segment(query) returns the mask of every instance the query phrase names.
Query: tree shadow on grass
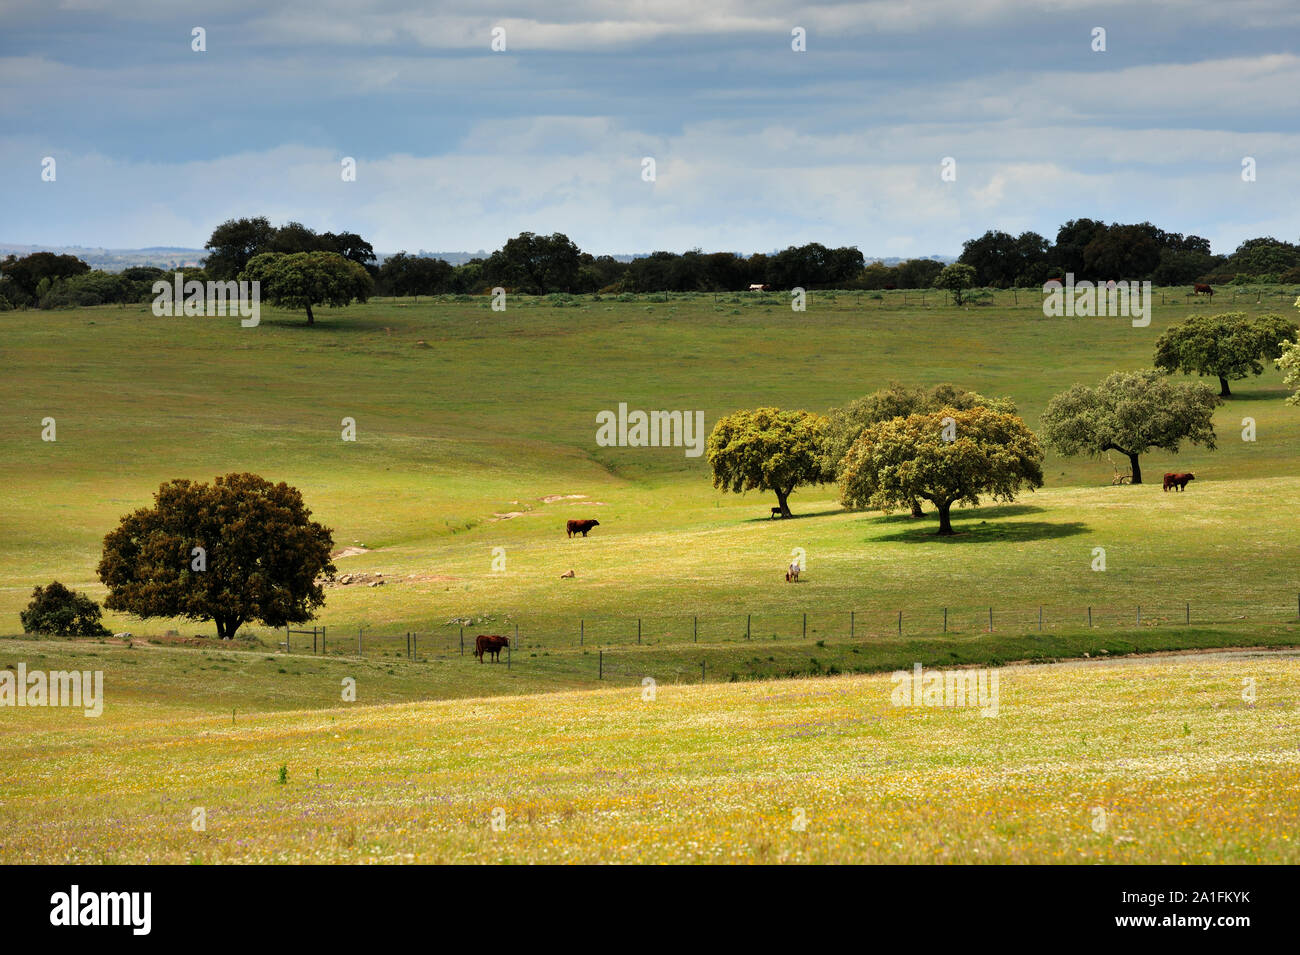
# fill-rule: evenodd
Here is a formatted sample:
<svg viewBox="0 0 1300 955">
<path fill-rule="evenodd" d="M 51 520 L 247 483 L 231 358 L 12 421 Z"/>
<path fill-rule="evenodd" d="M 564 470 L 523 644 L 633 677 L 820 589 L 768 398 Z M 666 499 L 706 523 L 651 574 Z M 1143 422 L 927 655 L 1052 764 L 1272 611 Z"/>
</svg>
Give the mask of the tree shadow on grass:
<svg viewBox="0 0 1300 955">
<path fill-rule="evenodd" d="M 761 523 L 787 521 L 805 518 L 814 518 L 842 514 L 847 513 L 845 509 L 837 507 L 836 508 L 819 511 L 804 513 L 792 513 L 791 518 L 773 518 L 769 516 L 760 517 L 758 516 L 751 518 L 745 520 L 745 523 Z"/>
<path fill-rule="evenodd" d="M 1063 521 L 1059 522 L 998 520 L 1017 514 L 1040 512 L 1042 508 L 1026 505 L 1010 505 L 1002 507 L 983 508 L 963 514 L 953 513 L 952 523 L 955 533 L 950 536 L 938 535 L 938 515 L 930 511 L 920 520 L 903 516 L 909 527 L 874 539 L 887 542 L 922 543 L 932 542 L 953 543 L 1023 543 L 1032 541 L 1058 539 L 1086 533 L 1089 529 L 1084 523 L 1077 521 Z M 897 523 L 892 516 L 881 521 Z"/>
<path fill-rule="evenodd" d="M 1233 390 L 1231 396 L 1224 399 L 1224 406 L 1230 406 L 1237 403 L 1259 401 L 1274 401 L 1284 399 L 1291 395 L 1291 391 L 1285 388 L 1264 388 L 1246 391 L 1235 390 L 1247 383 L 1243 381 L 1234 381 L 1229 384 Z"/>
<path fill-rule="evenodd" d="M 1016 503 L 976 508 L 958 509 L 955 505 L 950 515 L 955 526 L 960 521 L 976 518 L 983 520 L 993 520 L 1029 514 L 1042 513 L 1044 509 L 1036 505 Z M 876 524 L 898 524 L 910 526 L 925 525 L 931 523 L 937 530 L 938 522 L 938 515 L 933 505 L 928 502 L 923 502 L 924 516 L 920 518 L 912 517 L 906 509 L 896 510 L 890 514 L 877 517 Z"/>
</svg>

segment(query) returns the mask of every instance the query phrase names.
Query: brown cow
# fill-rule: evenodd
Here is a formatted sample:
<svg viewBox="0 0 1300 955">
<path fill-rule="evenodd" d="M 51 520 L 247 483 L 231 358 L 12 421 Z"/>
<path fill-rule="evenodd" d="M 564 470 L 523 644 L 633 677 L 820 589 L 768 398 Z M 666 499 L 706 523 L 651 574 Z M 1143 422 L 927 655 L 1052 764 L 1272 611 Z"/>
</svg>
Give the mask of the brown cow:
<svg viewBox="0 0 1300 955">
<path fill-rule="evenodd" d="M 474 654 L 482 664 L 485 653 L 493 656 L 494 662 L 499 662 L 499 655 L 502 649 L 509 646 L 509 638 L 501 635 L 477 635 Z"/>
<path fill-rule="evenodd" d="M 588 519 L 574 520 L 572 519 L 567 521 L 566 528 L 568 537 L 572 538 L 575 533 L 581 533 L 584 538 L 592 528 L 599 525 L 599 521 L 592 519 Z"/>
<path fill-rule="evenodd" d="M 1198 283 L 1194 285 L 1194 295 L 1200 295 L 1205 294 L 1212 298 L 1214 294 L 1214 291 L 1210 285 Z"/>
<path fill-rule="evenodd" d="M 1194 480 L 1194 475 L 1190 473 L 1177 473 L 1169 472 L 1164 475 L 1163 491 L 1167 491 L 1172 487 L 1176 487 L 1179 492 L 1184 490 L 1188 482 Z"/>
</svg>

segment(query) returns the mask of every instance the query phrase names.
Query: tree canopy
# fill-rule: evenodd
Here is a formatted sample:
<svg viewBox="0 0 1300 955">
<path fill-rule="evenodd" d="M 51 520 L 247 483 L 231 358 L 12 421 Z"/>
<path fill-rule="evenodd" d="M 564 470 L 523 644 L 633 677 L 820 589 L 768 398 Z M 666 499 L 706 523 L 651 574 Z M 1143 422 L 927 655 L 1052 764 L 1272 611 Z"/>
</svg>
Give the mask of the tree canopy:
<svg viewBox="0 0 1300 955">
<path fill-rule="evenodd" d="M 308 323 L 314 324 L 313 307 L 323 304 L 333 307 L 344 307 L 354 300 L 365 303 L 373 289 L 373 281 L 365 268 L 333 252 L 305 252 L 288 254 L 271 252 L 254 256 L 239 276 L 240 280 L 259 281 L 262 298 L 271 304 L 286 308 L 305 309 Z"/>
<path fill-rule="evenodd" d="M 1112 449 L 1129 457 L 1133 484 L 1143 483 L 1139 457 L 1155 447 L 1176 454 L 1183 441 L 1215 449 L 1212 413 L 1221 400 L 1204 382 L 1178 383 L 1154 369 L 1113 373 L 1095 387 L 1077 385 L 1051 399 L 1042 416 L 1043 435 L 1047 445 L 1065 456 L 1084 454 L 1096 457 Z"/>
<path fill-rule="evenodd" d="M 707 457 L 712 469 L 714 486 L 735 493 L 752 490 L 775 492 L 782 516 L 789 517 L 788 497 L 798 486 L 831 482 L 834 475 L 822 465 L 827 421 L 824 416 L 804 410 L 783 411 L 773 407 L 762 408 L 737 411 L 719 420 L 708 438 Z"/>
<path fill-rule="evenodd" d="M 965 410 L 975 407 L 985 407 L 1011 414 L 1017 413 L 1014 400 L 1008 397 L 990 398 L 950 383 L 942 383 L 929 388 L 905 385 L 896 381 L 842 407 L 832 408 L 828 414 L 828 423 L 824 451 L 825 463 L 828 469 L 838 473 L 844 454 L 866 428 L 878 422 L 948 407 Z"/>
<path fill-rule="evenodd" d="M 1265 363 L 1281 357 L 1285 343 L 1297 340 L 1297 325 L 1277 313 L 1253 318 L 1239 311 L 1211 316 L 1196 316 L 1167 330 L 1156 342 L 1155 366 L 1166 373 L 1179 372 L 1217 377 L 1220 383 L 1220 397 L 1230 397 L 1229 380 L 1244 379 L 1248 374 L 1261 375 Z"/>
<path fill-rule="evenodd" d="M 976 271 L 974 267 L 960 262 L 945 266 L 938 274 L 933 283 L 935 288 L 946 290 L 952 293 L 955 304 L 959 306 L 963 304 L 963 293 L 974 286 L 976 278 Z"/>
<path fill-rule="evenodd" d="M 180 479 L 162 484 L 152 506 L 124 516 L 119 526 L 106 536 L 97 574 L 110 591 L 104 606 L 145 617 L 179 617 L 215 621 L 219 638 L 230 639 L 244 622 L 257 621 L 271 628 L 308 621 L 325 598 L 317 577 L 333 575 L 331 530 L 311 519 L 300 492 L 284 483 L 274 484 L 252 473 L 234 473 L 216 478 L 212 485 Z"/>
<path fill-rule="evenodd" d="M 1041 488 L 1043 451 L 1036 437 L 1017 415 L 983 407 L 947 408 L 881 421 L 865 429 L 846 453 L 840 473 L 841 499 L 846 507 L 876 507 L 887 512 L 917 499 L 930 500 L 939 512 L 939 535 L 953 535 L 949 509 L 954 502 L 978 505 L 982 495 L 1008 502 L 1024 489 Z"/>
<path fill-rule="evenodd" d="M 46 634 L 65 637 L 72 636 L 106 636 L 110 632 L 100 623 L 101 609 L 90 597 L 69 588 L 57 581 L 53 581 L 47 586 L 34 588 L 31 601 L 26 609 L 20 613 L 20 619 L 25 633 Z"/>
<path fill-rule="evenodd" d="M 226 220 L 214 229 L 206 245 L 209 254 L 204 263 L 205 270 L 215 279 L 224 280 L 234 278 L 246 269 L 250 261 L 258 255 L 270 252 L 289 254 L 303 252 L 332 252 L 363 266 L 375 261 L 376 256 L 371 245 L 356 233 L 320 233 L 298 222 L 289 222 L 279 227 L 272 226 L 266 216 Z"/>
<path fill-rule="evenodd" d="M 569 291 L 576 280 L 580 263 L 580 251 L 577 245 L 560 232 L 545 236 L 525 232 L 505 242 L 504 247 L 491 255 L 484 266 L 485 272 L 494 280 L 524 291 L 546 294 L 553 291 Z"/>
</svg>

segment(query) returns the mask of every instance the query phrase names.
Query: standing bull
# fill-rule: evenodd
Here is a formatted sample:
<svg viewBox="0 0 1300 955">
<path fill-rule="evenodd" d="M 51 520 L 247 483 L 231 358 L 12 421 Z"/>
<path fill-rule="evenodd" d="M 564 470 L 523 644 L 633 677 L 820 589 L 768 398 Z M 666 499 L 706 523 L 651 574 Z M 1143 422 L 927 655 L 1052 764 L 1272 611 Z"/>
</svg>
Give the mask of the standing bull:
<svg viewBox="0 0 1300 955">
<path fill-rule="evenodd" d="M 594 527 L 599 525 L 599 521 L 592 519 L 588 519 L 574 520 L 572 519 L 567 521 L 566 528 L 568 537 L 572 538 L 575 534 L 580 532 L 583 537 L 586 537 L 589 531 Z"/>
<path fill-rule="evenodd" d="M 494 662 L 499 662 L 499 654 L 503 648 L 509 647 L 509 638 L 501 635 L 477 635 L 474 654 L 482 664 L 485 653 L 492 655 Z"/>
</svg>

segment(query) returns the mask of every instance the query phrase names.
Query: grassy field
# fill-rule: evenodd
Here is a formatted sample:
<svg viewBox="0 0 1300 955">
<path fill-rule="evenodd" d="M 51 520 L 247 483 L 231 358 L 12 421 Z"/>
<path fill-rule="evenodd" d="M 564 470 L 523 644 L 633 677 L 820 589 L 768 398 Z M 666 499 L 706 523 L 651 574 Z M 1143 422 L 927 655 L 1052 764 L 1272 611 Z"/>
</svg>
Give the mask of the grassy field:
<svg viewBox="0 0 1300 955">
<path fill-rule="evenodd" d="M 59 708 L 10 710 L 0 725 L 6 780 L 0 791 L 0 863 L 457 862 L 971 862 L 1300 863 L 1300 743 L 1294 718 L 1300 695 L 1295 656 L 1268 651 L 1001 669 L 996 717 L 972 708 L 893 706 L 887 675 L 701 685 L 658 684 L 651 700 L 640 687 L 383 705 L 373 703 L 410 676 L 358 670 L 358 703 L 322 704 L 342 662 L 314 661 L 325 672 L 255 673 L 290 661 L 234 661 L 171 649 L 91 650 L 59 644 L 42 660 L 27 646 L 29 665 L 104 666 L 107 704 L 98 720 Z M 149 680 L 188 657 L 190 680 Z M 255 712 L 230 712 L 232 693 Z M 204 812 L 202 831 L 193 828 L 196 807 Z"/>
<path fill-rule="evenodd" d="M 1297 623 L 1300 418 L 1274 371 L 1234 386 L 1237 396 L 1216 414 L 1220 448 L 1147 457 L 1144 471 L 1194 470 L 1188 492 L 1112 486 L 1109 462 L 1048 457 L 1045 488 L 1016 502 L 958 512 L 955 538 L 937 539 L 934 520 L 840 509 L 833 488 L 801 489 L 792 500 L 798 520 L 769 521 L 766 495 L 726 496 L 711 488 L 706 462 L 679 449 L 598 448 L 594 416 L 617 407 L 705 411 L 706 430 L 725 412 L 766 403 L 824 411 L 888 383 L 954 383 L 1015 400 L 1032 428 L 1053 393 L 1145 364 L 1162 329 L 1206 305 L 1170 299 L 1143 330 L 1117 319 L 1045 320 L 1031 295 L 963 310 L 903 296 L 816 295 L 796 322 L 780 297 L 682 296 L 639 301 L 520 299 L 503 315 L 476 301 L 380 301 L 323 315 L 317 328 L 271 310 L 254 330 L 220 319 L 159 319 L 136 307 L 6 313 L 0 399 L 0 669 L 103 671 L 106 703 L 99 719 L 58 707 L 1 710 L 0 862 L 530 861 L 1300 862 L 1296 654 Z M 214 645 L 209 624 L 107 615 L 135 643 L 15 638 L 31 587 L 55 578 L 102 598 L 94 572 L 103 535 L 169 478 L 208 479 L 234 469 L 296 484 L 347 555 L 318 620 L 328 635 L 321 649 L 253 625 L 231 646 Z M 998 717 L 963 708 L 893 707 L 888 670 L 1074 661 L 1002 668 Z M 519 634 L 502 664 L 479 664 L 460 649 L 461 631 Z M 1256 649 L 1153 659 L 1118 655 L 1228 646 Z M 601 520 L 589 538 L 566 539 L 563 521 L 581 515 Z M 781 577 L 798 548 L 808 569 L 796 586 Z M 358 441 L 340 441 L 342 418 L 356 418 Z M 57 419 L 58 441 L 39 440 L 44 417 Z M 1284 311 L 1287 303 L 1236 303 L 1247 311 Z M 1258 441 L 1241 441 L 1242 418 L 1255 419 Z"/>
<path fill-rule="evenodd" d="M 763 403 L 825 411 L 895 379 L 922 385 L 944 380 L 1015 399 L 1032 428 L 1051 394 L 1116 369 L 1147 366 L 1159 332 L 1196 310 L 1286 311 L 1286 302 L 1158 303 L 1148 329 L 1117 319 L 1044 319 L 1032 295 L 965 310 L 902 298 L 816 293 L 795 322 L 783 298 L 699 295 L 630 302 L 578 298 L 565 305 L 521 298 L 500 314 L 478 301 L 382 301 L 324 313 L 314 329 L 295 314 L 266 311 L 258 329 L 219 318 L 154 318 L 146 307 L 6 313 L 1 388 L 0 632 L 14 633 L 32 587 L 55 578 L 102 598 L 94 572 L 103 535 L 167 479 L 250 470 L 295 484 L 341 546 L 365 545 L 366 553 L 338 559 L 339 571 L 385 575 L 385 586 L 335 586 L 318 620 L 343 640 L 361 627 L 390 640 L 408 629 L 445 640 L 459 632 L 447 622 L 467 616 L 553 639 L 575 637 L 581 619 L 605 642 L 633 640 L 638 616 L 647 634 L 687 640 L 696 614 L 714 640 L 735 636 L 749 614 L 760 632 L 792 636 L 807 611 L 819 632 L 839 632 L 855 610 L 869 632 L 886 632 L 902 610 L 907 633 L 939 633 L 942 607 L 954 607 L 954 629 L 973 629 L 987 606 L 996 605 L 999 624 L 1028 626 L 1044 604 L 1049 627 L 1079 624 L 1090 605 L 1112 627 L 1146 607 L 1148 620 L 1180 621 L 1190 600 L 1197 624 L 1247 620 L 1271 627 L 1294 614 L 1300 560 L 1289 519 L 1300 502 L 1300 412 L 1286 405 L 1277 372 L 1233 385 L 1238 396 L 1216 414 L 1220 449 L 1147 456 L 1146 473 L 1192 469 L 1199 478 L 1183 495 L 1163 494 L 1158 485 L 1114 488 L 1108 462 L 1048 457 L 1045 488 L 1011 505 L 959 512 L 956 539 L 934 540 L 932 521 L 840 510 L 832 488 L 803 489 L 792 498 L 798 521 L 768 522 L 766 495 L 724 495 L 712 489 L 706 463 L 677 449 L 600 448 L 594 442 L 596 411 L 617 407 L 704 410 L 708 429 L 722 413 Z M 108 615 L 109 626 L 140 634 L 210 632 L 210 625 Z M 780 579 L 795 547 L 807 551 L 808 577 L 795 588 Z M 602 521 L 589 539 L 567 540 L 563 520 L 588 514 Z M 339 440 L 344 416 L 357 419 L 358 442 Z M 38 439 L 46 415 L 57 419 L 57 443 Z M 1255 418 L 1259 440 L 1241 441 L 1241 419 Z M 1107 551 L 1106 573 L 1090 571 L 1095 546 Z M 505 571 L 492 570 L 493 547 L 505 548 Z"/>
</svg>

